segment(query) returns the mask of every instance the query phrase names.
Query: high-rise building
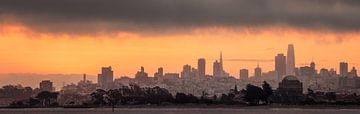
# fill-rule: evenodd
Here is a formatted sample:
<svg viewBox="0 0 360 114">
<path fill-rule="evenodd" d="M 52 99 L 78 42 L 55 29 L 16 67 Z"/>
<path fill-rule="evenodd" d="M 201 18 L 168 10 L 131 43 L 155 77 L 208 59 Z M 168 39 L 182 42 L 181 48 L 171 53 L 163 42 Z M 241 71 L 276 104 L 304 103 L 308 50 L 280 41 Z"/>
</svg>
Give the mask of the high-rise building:
<svg viewBox="0 0 360 114">
<path fill-rule="evenodd" d="M 200 58 L 199 60 L 198 58 L 198 72 L 200 77 L 205 77 L 206 73 L 205 69 L 206 67 L 206 62 L 204 58 Z"/>
<path fill-rule="evenodd" d="M 344 62 L 340 62 L 340 76 L 345 77 L 349 76 L 348 75 L 348 63 Z"/>
<path fill-rule="evenodd" d="M 286 76 L 286 56 L 283 56 L 285 55 L 281 53 L 279 54 L 275 57 L 275 70 L 280 81 L 281 79 L 282 81 L 282 78 L 285 74 Z"/>
<path fill-rule="evenodd" d="M 324 76 L 322 77 L 327 76 L 327 77 L 331 76 L 329 70 L 324 68 L 321 68 L 319 74 L 319 76 Z"/>
<path fill-rule="evenodd" d="M 310 68 L 314 71 L 314 75 L 317 75 L 317 70 L 316 69 L 315 62 L 311 62 L 310 64 Z"/>
<path fill-rule="evenodd" d="M 101 74 L 98 74 L 98 83 L 100 87 L 100 88 L 105 89 L 110 89 L 112 87 L 113 83 L 113 72 L 111 66 L 107 67 L 102 67 Z"/>
<path fill-rule="evenodd" d="M 239 76 L 241 80 L 247 80 L 249 76 L 248 70 L 246 69 L 240 69 L 240 76 Z"/>
<path fill-rule="evenodd" d="M 289 75 L 295 75 L 294 68 L 295 70 L 295 59 L 294 48 L 293 44 L 289 44 L 288 47 L 287 53 L 287 57 L 286 61 L 287 59 L 286 66 L 286 74 Z"/>
<path fill-rule="evenodd" d="M 183 66 L 183 69 L 181 73 L 181 78 L 190 78 L 192 67 L 189 65 L 187 64 Z"/>
<path fill-rule="evenodd" d="M 135 79 L 142 80 L 146 80 L 148 77 L 148 75 L 145 71 L 143 66 L 142 65 L 140 71 L 138 71 L 135 75 Z"/>
<path fill-rule="evenodd" d="M 349 73 L 349 77 L 358 77 L 356 68 L 354 66 L 351 71 Z"/>
<path fill-rule="evenodd" d="M 337 76 L 337 73 L 335 69 L 333 68 L 331 68 L 329 72 L 330 74 L 330 76 Z"/>
<path fill-rule="evenodd" d="M 49 80 L 44 80 L 40 82 L 39 87 L 40 91 L 47 91 L 51 92 L 55 89 L 53 87 L 53 82 L 52 82 Z"/>
<path fill-rule="evenodd" d="M 310 63 L 310 67 L 314 70 L 316 70 L 315 64 L 316 63 L 312 62 Z"/>
<path fill-rule="evenodd" d="M 221 77 L 222 71 L 220 63 L 216 60 L 213 64 L 213 76 L 216 77 Z"/>
<path fill-rule="evenodd" d="M 262 73 L 262 70 L 259 66 L 258 64 L 257 66 L 254 71 L 255 71 L 254 74 L 255 77 L 261 77 Z"/>
<path fill-rule="evenodd" d="M 223 64 L 222 53 L 221 51 L 220 54 L 219 62 L 216 60 L 213 65 L 213 76 L 216 77 L 229 77 L 229 73 L 225 72 L 223 68 Z"/>
<path fill-rule="evenodd" d="M 305 67 L 300 67 L 299 72 L 299 74 L 297 75 L 304 76 L 315 76 L 316 74 L 314 69 L 313 68 L 308 66 L 303 66 Z"/>
<path fill-rule="evenodd" d="M 83 74 L 83 82 L 86 82 L 87 81 L 86 74 Z"/>
<path fill-rule="evenodd" d="M 158 79 L 164 76 L 163 69 L 162 67 L 158 68 L 158 70 L 155 74 L 154 72 L 154 77 Z"/>
</svg>

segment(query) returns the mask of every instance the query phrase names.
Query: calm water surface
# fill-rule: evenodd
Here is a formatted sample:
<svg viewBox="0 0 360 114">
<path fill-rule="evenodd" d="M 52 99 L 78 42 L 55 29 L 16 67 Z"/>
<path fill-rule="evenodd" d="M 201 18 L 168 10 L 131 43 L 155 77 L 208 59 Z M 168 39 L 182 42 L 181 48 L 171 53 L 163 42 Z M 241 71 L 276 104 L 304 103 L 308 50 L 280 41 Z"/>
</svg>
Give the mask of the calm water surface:
<svg viewBox="0 0 360 114">
<path fill-rule="evenodd" d="M 58 108 L 54 109 L 0 109 L 0 114 L 360 114 L 360 109 L 306 109 L 288 108 L 284 108 L 262 109 L 239 109 L 217 108 L 211 108 L 213 109 L 205 108 L 194 109 L 192 108 L 188 109 L 184 108 L 178 109 L 180 108 L 158 108 L 160 109 L 152 108 L 128 108 L 130 109 L 123 108 L 119 108 L 114 110 L 116 111 L 112 113 L 111 108 L 94 108 L 72 109 L 67 109 Z"/>
</svg>

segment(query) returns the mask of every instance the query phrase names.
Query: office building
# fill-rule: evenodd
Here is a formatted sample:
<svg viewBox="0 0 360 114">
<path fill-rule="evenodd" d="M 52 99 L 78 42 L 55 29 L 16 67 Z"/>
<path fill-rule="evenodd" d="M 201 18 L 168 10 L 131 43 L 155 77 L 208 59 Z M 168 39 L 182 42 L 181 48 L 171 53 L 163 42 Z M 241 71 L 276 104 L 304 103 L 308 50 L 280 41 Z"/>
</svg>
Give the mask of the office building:
<svg viewBox="0 0 360 114">
<path fill-rule="evenodd" d="M 113 72 L 111 66 L 107 67 L 102 67 L 101 72 L 101 74 L 98 74 L 98 83 L 100 87 L 100 88 L 105 89 L 110 89 L 112 87 L 113 83 Z"/>
<path fill-rule="evenodd" d="M 39 87 L 40 91 L 47 91 L 51 92 L 55 89 L 53 87 L 53 82 L 52 82 L 49 80 L 44 80 L 40 82 Z"/>
<path fill-rule="evenodd" d="M 340 76 L 343 77 L 347 77 L 348 75 L 348 63 L 344 62 L 340 62 Z"/>
<path fill-rule="evenodd" d="M 241 80 L 247 80 L 249 78 L 249 74 L 247 69 L 240 69 L 240 76 L 239 76 Z"/>
<path fill-rule="evenodd" d="M 275 72 L 276 72 L 279 79 L 280 81 L 285 74 L 286 76 L 286 56 L 283 56 L 285 55 L 281 53 L 279 54 L 275 57 Z"/>
<path fill-rule="evenodd" d="M 198 72 L 200 77 L 205 77 L 206 73 L 206 62 L 204 58 L 200 58 L 199 60 L 198 58 Z"/>
<path fill-rule="evenodd" d="M 261 77 L 262 75 L 262 70 L 259 66 L 258 64 L 257 66 L 254 70 L 254 76 L 257 77 Z"/>
</svg>

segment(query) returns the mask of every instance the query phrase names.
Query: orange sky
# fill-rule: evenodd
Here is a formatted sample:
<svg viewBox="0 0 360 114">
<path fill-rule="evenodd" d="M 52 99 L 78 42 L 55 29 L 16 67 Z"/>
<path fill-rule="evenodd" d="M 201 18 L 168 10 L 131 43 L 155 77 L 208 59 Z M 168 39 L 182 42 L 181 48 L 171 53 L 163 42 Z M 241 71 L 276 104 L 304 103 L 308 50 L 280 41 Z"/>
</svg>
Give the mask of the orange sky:
<svg viewBox="0 0 360 114">
<path fill-rule="evenodd" d="M 181 72 L 182 66 L 186 64 L 196 67 L 198 58 L 206 58 L 207 73 L 212 75 L 212 62 L 219 57 L 219 51 L 223 51 L 223 55 L 224 59 L 273 59 L 277 53 L 286 53 L 287 44 L 292 43 L 295 45 L 295 54 L 297 66 L 302 66 L 314 60 L 317 65 L 317 69 L 324 67 L 338 69 L 338 64 L 341 60 L 349 62 L 349 67 L 356 66 L 360 67 L 360 33 L 337 33 L 322 31 L 317 31 L 302 30 L 289 27 L 255 28 L 242 28 L 238 29 L 218 27 L 204 28 L 193 29 L 191 33 L 178 33 L 162 35 L 144 35 L 136 33 L 129 33 L 121 32 L 114 35 L 108 35 L 104 33 L 95 35 L 78 35 L 39 33 L 17 24 L 8 24 L 0 26 L 0 73 L 80 73 L 97 74 L 102 66 L 112 66 L 117 78 L 123 75 L 133 76 L 140 67 L 144 66 L 146 71 L 152 76 L 158 67 L 162 66 L 166 72 Z M 231 61 L 225 61 L 224 66 L 225 70 L 237 78 L 240 67 L 250 69 L 250 74 L 256 66 L 257 62 Z M 265 71 L 273 70 L 274 62 L 259 62 L 260 66 Z"/>
</svg>

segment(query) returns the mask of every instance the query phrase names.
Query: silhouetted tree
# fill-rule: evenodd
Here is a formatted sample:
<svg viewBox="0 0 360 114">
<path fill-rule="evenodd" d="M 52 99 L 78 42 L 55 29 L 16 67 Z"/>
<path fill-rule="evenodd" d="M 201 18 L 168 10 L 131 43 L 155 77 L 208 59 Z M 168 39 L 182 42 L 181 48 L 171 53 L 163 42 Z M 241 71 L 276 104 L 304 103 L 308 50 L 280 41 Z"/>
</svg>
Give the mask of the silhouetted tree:
<svg viewBox="0 0 360 114">
<path fill-rule="evenodd" d="M 177 93 L 175 96 L 175 103 L 178 104 L 193 103 L 199 103 L 199 99 L 195 96 L 191 94 L 185 95 L 187 94 L 181 93 Z"/>
<path fill-rule="evenodd" d="M 246 86 L 246 90 L 243 92 L 245 92 L 244 99 L 247 103 L 251 105 L 255 105 L 259 104 L 260 100 L 262 99 L 264 94 L 263 95 L 263 90 L 259 87 L 249 84 Z"/>
<path fill-rule="evenodd" d="M 187 97 L 188 100 L 186 100 L 190 103 L 199 103 L 199 99 L 195 96 L 192 94 L 188 94 Z"/>
<path fill-rule="evenodd" d="M 315 104 L 316 103 L 315 99 L 316 101 L 316 95 L 312 89 L 308 88 L 308 91 L 305 98 L 305 103 L 308 104 Z"/>
<path fill-rule="evenodd" d="M 199 100 L 201 100 L 198 102 L 207 104 L 211 104 L 214 102 L 210 99 L 209 99 L 208 95 L 210 95 L 204 91 L 203 90 L 202 95 Z M 215 100 L 216 100 L 216 99 L 215 98 Z"/>
<path fill-rule="evenodd" d="M 178 104 L 184 104 L 189 102 L 187 98 L 187 95 L 183 93 L 176 93 L 175 98 L 175 103 Z"/>
<path fill-rule="evenodd" d="M 325 93 L 325 95 L 327 99 L 329 102 L 336 101 L 336 93 L 334 92 L 329 92 Z"/>
<path fill-rule="evenodd" d="M 271 85 L 270 87 L 270 83 L 269 85 L 265 80 L 262 85 L 263 92 L 263 96 L 262 100 L 266 102 L 267 105 L 269 103 L 268 100 L 271 95 L 273 95 L 273 91 Z"/>
<path fill-rule="evenodd" d="M 42 107 L 45 107 L 57 105 L 57 104 L 56 100 L 59 93 L 55 92 L 43 91 L 39 93 L 38 93 L 36 97 L 35 98 L 39 99 L 40 102 Z"/>
<path fill-rule="evenodd" d="M 114 112 L 114 110 L 115 104 L 116 106 L 122 97 L 122 94 L 116 89 L 112 90 L 111 88 L 110 90 L 106 92 L 105 96 L 104 96 L 108 103 L 109 104 L 112 106 L 112 112 Z"/>
<path fill-rule="evenodd" d="M 106 91 L 101 89 L 97 89 L 96 91 L 90 94 L 92 103 L 95 105 L 105 105 L 106 104 L 105 100 L 104 96 L 105 98 Z"/>
<path fill-rule="evenodd" d="M 35 107 L 40 104 L 40 101 L 37 99 L 35 99 L 31 97 L 31 98 L 28 99 L 30 100 L 26 103 L 31 107 Z"/>
<path fill-rule="evenodd" d="M 220 98 L 220 103 L 225 104 L 232 104 L 233 102 L 231 97 L 228 97 L 230 96 L 226 94 L 222 94 Z"/>
</svg>

